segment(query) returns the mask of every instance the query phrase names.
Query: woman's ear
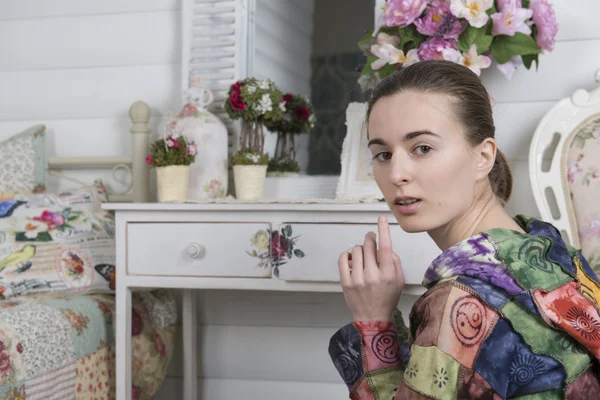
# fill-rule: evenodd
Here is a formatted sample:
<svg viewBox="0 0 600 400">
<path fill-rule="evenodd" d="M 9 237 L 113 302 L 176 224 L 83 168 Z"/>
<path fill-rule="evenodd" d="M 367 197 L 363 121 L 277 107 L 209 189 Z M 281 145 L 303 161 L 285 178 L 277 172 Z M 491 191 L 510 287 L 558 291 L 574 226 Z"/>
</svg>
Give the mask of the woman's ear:
<svg viewBox="0 0 600 400">
<path fill-rule="evenodd" d="M 477 146 L 476 153 L 477 158 L 478 156 L 477 169 L 477 180 L 479 180 L 487 177 L 492 169 L 494 165 L 496 157 L 497 147 L 496 142 L 491 138 L 486 138 L 482 143 Z"/>
</svg>

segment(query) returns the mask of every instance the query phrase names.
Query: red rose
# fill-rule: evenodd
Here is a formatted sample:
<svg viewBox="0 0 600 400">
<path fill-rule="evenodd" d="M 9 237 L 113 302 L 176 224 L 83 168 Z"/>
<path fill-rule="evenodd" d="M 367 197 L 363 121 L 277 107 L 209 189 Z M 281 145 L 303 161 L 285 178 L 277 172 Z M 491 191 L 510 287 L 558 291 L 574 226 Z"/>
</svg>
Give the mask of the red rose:
<svg viewBox="0 0 600 400">
<path fill-rule="evenodd" d="M 232 92 L 235 92 L 240 93 L 241 91 L 242 86 L 244 86 L 244 84 L 240 82 L 236 82 L 233 86 L 233 88 Z"/>
<path fill-rule="evenodd" d="M 285 237 L 282 236 L 277 232 L 273 234 L 271 242 L 271 256 L 276 259 L 279 259 L 285 257 L 287 247 Z"/>
<path fill-rule="evenodd" d="M 235 111 L 245 110 L 245 105 L 239 91 L 234 91 L 231 95 L 229 99 L 229 101 L 231 108 Z"/>
<path fill-rule="evenodd" d="M 21 343 L 19 342 L 17 345 L 16 349 L 18 353 L 22 353 L 23 351 L 23 347 Z"/>
<path fill-rule="evenodd" d="M 310 112 L 307 107 L 298 107 L 294 109 L 294 114 L 296 118 L 306 120 L 310 117 Z"/>
<path fill-rule="evenodd" d="M 283 102 L 285 103 L 289 102 L 293 100 L 293 95 L 289 93 L 283 96 Z"/>
</svg>

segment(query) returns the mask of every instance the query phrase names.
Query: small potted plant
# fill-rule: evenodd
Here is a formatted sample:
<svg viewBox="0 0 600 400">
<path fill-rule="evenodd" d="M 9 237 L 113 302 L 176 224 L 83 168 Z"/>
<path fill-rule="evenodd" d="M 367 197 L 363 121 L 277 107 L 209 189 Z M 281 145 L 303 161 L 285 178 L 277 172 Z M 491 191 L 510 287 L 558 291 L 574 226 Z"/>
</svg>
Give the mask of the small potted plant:
<svg viewBox="0 0 600 400">
<path fill-rule="evenodd" d="M 239 151 L 232 155 L 231 163 L 233 167 L 236 198 L 240 200 L 253 200 L 262 198 L 268 161 L 268 156 L 264 151 L 264 123 L 273 123 L 283 118 L 282 95 L 271 80 L 260 80 L 251 77 L 236 82 L 231 85 L 224 107 L 230 118 L 242 120 L 242 127 L 239 142 Z"/>
<path fill-rule="evenodd" d="M 279 108 L 284 110 L 282 118 L 270 120 L 265 122 L 265 126 L 270 130 L 277 133 L 277 139 L 274 157 L 270 160 L 267 175 L 270 176 L 284 176 L 297 175 L 300 170 L 299 164 L 296 159 L 295 136 L 308 133 L 313 129 L 316 120 L 313 107 L 308 98 L 298 95 L 288 93 L 282 97 Z"/>
<path fill-rule="evenodd" d="M 244 152 L 238 152 L 232 155 L 231 162 L 233 166 L 235 189 L 236 198 L 240 200 L 255 200 L 259 199 L 263 196 L 266 172 L 269 159 L 268 155 L 260 152 L 253 152 L 248 150 Z"/>
<path fill-rule="evenodd" d="M 183 202 L 187 201 L 188 197 L 190 177 L 190 166 L 194 161 L 197 151 L 195 143 L 186 139 L 183 135 L 172 134 L 157 140 L 150 145 L 150 152 L 146 159 L 147 164 L 155 168 L 157 176 L 158 202 Z"/>
</svg>

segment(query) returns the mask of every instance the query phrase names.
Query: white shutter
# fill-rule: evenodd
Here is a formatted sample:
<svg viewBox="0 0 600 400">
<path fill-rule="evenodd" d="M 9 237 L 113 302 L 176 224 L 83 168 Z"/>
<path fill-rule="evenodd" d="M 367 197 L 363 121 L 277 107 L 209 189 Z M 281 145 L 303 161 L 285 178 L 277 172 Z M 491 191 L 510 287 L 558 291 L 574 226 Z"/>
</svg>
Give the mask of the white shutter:
<svg viewBox="0 0 600 400">
<path fill-rule="evenodd" d="M 182 5 L 182 94 L 189 88 L 189 74 L 197 74 L 201 76 L 204 82 L 204 86 L 212 90 L 216 100 L 207 108 L 228 125 L 230 136 L 236 129 L 224 110 L 223 105 L 227 97 L 227 93 L 231 84 L 248 76 L 251 63 L 249 55 L 253 45 L 253 30 L 251 26 L 254 7 L 254 0 L 183 0 Z"/>
</svg>

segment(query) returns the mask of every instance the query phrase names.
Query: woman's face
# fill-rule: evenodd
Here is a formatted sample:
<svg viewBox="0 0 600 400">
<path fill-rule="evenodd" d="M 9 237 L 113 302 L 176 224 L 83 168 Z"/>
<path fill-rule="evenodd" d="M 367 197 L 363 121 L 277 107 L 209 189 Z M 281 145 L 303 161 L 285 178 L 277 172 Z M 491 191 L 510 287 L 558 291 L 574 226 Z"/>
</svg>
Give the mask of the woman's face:
<svg viewBox="0 0 600 400">
<path fill-rule="evenodd" d="M 466 215 L 473 204 L 482 186 L 477 184 L 487 178 L 488 170 L 483 171 L 480 149 L 471 147 L 465 137 L 460 122 L 455 118 L 450 95 L 407 91 L 379 99 L 372 108 L 368 126 L 370 151 L 373 157 L 373 170 L 376 181 L 401 228 L 408 232 L 432 231 Z"/>
</svg>

